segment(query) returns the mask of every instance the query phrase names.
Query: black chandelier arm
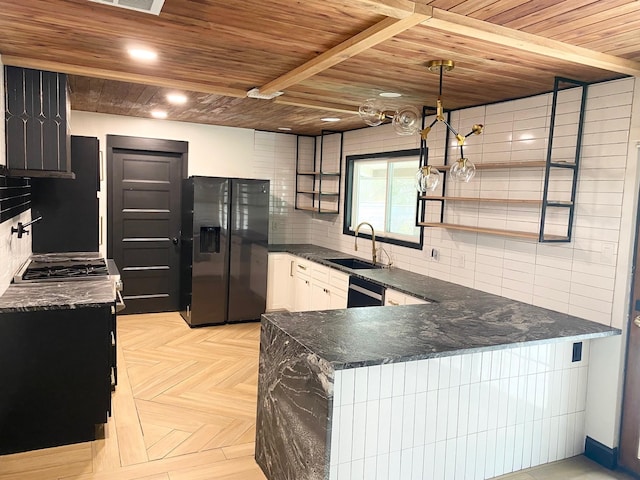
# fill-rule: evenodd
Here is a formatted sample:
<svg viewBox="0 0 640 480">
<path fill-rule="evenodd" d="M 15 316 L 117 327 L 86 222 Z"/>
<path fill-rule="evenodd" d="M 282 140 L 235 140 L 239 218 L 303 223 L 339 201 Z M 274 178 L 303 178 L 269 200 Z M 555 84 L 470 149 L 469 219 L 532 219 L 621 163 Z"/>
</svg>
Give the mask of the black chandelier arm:
<svg viewBox="0 0 640 480">
<path fill-rule="evenodd" d="M 481 124 L 475 124 L 477 125 L 473 125 L 472 129 L 469 133 L 465 135 L 465 138 L 470 136 L 474 134 L 478 135 L 482 133 L 483 131 L 483 127 L 485 127 Z"/>
</svg>

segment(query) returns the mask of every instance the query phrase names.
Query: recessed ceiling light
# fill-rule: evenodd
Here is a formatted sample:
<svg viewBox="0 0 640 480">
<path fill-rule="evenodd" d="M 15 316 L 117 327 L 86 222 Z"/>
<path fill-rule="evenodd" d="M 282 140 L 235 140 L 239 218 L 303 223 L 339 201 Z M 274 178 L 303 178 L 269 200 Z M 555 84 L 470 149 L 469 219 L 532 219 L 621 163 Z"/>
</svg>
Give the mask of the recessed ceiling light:
<svg viewBox="0 0 640 480">
<path fill-rule="evenodd" d="M 151 114 L 154 118 L 161 119 L 166 119 L 168 115 L 166 111 L 156 110 L 155 110 L 151 112 Z"/>
<path fill-rule="evenodd" d="M 171 93 L 166 95 L 166 97 L 169 102 L 175 104 L 184 104 L 187 102 L 187 98 L 184 94 L 176 93 Z"/>
<path fill-rule="evenodd" d="M 379 94 L 379 96 L 387 98 L 397 98 L 402 96 L 402 94 L 395 92 L 383 92 Z"/>
<path fill-rule="evenodd" d="M 321 118 L 321 121 L 326 122 L 337 122 L 341 120 L 340 118 L 334 117 L 324 117 L 326 118 Z"/>
<path fill-rule="evenodd" d="M 157 53 L 153 51 L 147 49 L 135 48 L 131 48 L 127 50 L 131 58 L 136 60 L 147 61 L 152 61 L 157 59 Z"/>
<path fill-rule="evenodd" d="M 291 131 L 292 129 L 288 127 L 278 127 L 278 130 L 285 131 Z"/>
</svg>

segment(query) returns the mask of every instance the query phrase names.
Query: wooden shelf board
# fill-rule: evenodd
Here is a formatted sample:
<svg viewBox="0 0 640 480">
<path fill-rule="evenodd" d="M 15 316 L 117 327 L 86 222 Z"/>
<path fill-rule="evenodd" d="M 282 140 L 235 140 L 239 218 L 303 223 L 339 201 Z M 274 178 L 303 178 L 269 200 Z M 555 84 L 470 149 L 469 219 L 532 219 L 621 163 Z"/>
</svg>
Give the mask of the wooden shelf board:
<svg viewBox="0 0 640 480">
<path fill-rule="evenodd" d="M 480 233 L 484 233 L 498 235 L 520 238 L 531 239 L 537 240 L 539 236 L 538 233 L 515 231 L 471 226 L 454 224 L 421 222 L 417 225 L 427 227 L 438 227 L 452 230 L 456 230 Z"/>
<path fill-rule="evenodd" d="M 423 200 L 438 200 L 455 201 L 468 202 L 509 203 L 520 204 L 541 205 L 543 201 L 534 199 L 515 199 L 493 198 L 471 197 L 438 196 L 421 196 L 420 199 Z"/>
<path fill-rule="evenodd" d="M 301 175 L 326 176 L 340 176 L 340 172 L 330 172 L 310 171 L 299 171 L 298 170 L 297 175 Z"/>
<path fill-rule="evenodd" d="M 546 161 L 524 161 L 520 162 L 506 162 L 476 163 L 475 165 L 477 170 L 500 169 L 527 168 L 540 168 L 546 166 Z M 450 165 L 434 165 L 434 167 L 442 171 L 450 168 Z"/>
<path fill-rule="evenodd" d="M 572 206 L 572 202 L 570 201 L 548 201 L 547 204 L 552 207 L 568 207 Z"/>
<path fill-rule="evenodd" d="M 453 230 L 465 231 L 490 234 L 518 238 L 539 240 L 539 233 L 489 228 L 455 224 L 440 223 L 421 222 L 417 225 L 425 227 L 438 227 Z M 544 238 L 545 240 L 554 241 L 565 241 L 569 238 L 565 236 L 547 234 Z"/>
<path fill-rule="evenodd" d="M 310 207 L 301 207 L 299 206 L 295 208 L 299 210 L 314 212 L 317 213 L 323 213 L 338 214 L 339 212 L 338 210 L 334 210 L 322 209 L 318 210 L 318 208 Z"/>
<path fill-rule="evenodd" d="M 310 194 L 328 196 L 337 196 L 340 195 L 336 192 L 322 192 L 311 190 L 298 190 L 296 193 Z"/>
</svg>

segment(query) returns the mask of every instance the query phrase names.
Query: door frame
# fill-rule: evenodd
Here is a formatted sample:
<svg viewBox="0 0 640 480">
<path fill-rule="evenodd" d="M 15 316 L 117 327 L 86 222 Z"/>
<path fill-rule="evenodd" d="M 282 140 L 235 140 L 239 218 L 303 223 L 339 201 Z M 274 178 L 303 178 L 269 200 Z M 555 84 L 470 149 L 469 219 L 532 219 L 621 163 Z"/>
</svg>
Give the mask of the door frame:
<svg viewBox="0 0 640 480">
<path fill-rule="evenodd" d="M 107 204 L 107 257 L 112 256 L 113 248 L 113 239 L 111 233 L 113 230 L 113 176 L 111 174 L 114 163 L 113 157 L 114 151 L 124 150 L 140 152 L 163 153 L 172 153 L 180 155 L 181 171 L 182 179 L 187 178 L 188 174 L 188 142 L 184 141 L 139 137 L 116 135 L 109 134 L 106 136 L 107 142 L 106 150 L 107 154 Z"/>
<path fill-rule="evenodd" d="M 623 342 L 622 387 L 617 464 L 623 470 L 636 476 L 640 474 L 640 459 L 638 459 L 638 452 L 640 445 L 640 385 L 640 373 L 634 370 L 630 362 L 640 360 L 640 331 L 634 331 L 640 327 L 633 324 L 635 319 L 640 313 L 640 295 L 640 196 L 638 192 L 640 185 L 636 180 L 634 187 L 635 214 L 633 226 L 632 249 L 629 273 L 627 316 L 623 331 Z M 635 146 L 632 156 L 640 161 L 640 141 Z"/>
</svg>

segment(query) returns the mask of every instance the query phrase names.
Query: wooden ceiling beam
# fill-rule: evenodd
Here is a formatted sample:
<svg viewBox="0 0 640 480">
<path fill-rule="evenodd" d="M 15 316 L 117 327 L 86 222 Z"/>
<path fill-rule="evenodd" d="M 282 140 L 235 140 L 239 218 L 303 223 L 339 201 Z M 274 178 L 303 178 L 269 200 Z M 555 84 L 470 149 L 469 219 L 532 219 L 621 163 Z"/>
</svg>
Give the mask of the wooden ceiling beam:
<svg viewBox="0 0 640 480">
<path fill-rule="evenodd" d="M 274 103 L 286 105 L 295 106 L 314 109 L 328 111 L 358 115 L 358 107 L 356 106 L 328 102 L 296 97 L 289 96 L 285 94 L 284 96 L 278 97 L 274 100 Z"/>
<path fill-rule="evenodd" d="M 275 79 L 259 88 L 260 93 L 269 95 L 285 89 L 309 78 L 378 44 L 426 20 L 430 16 L 431 8 L 422 6 L 419 13 L 412 13 L 407 17 L 400 19 L 388 17 L 378 23 L 319 55 L 311 60 Z"/>
<path fill-rule="evenodd" d="M 350 6 L 359 7 L 368 11 L 390 17 L 401 19 L 405 18 L 414 13 L 420 13 L 431 14 L 431 7 L 408 0 L 342 0 Z"/>
<path fill-rule="evenodd" d="M 246 98 L 245 90 L 210 84 L 160 77 L 156 75 L 144 75 L 127 72 L 109 70 L 37 59 L 2 55 L 2 63 L 5 65 L 36 69 L 104 79 L 170 88 L 237 98 Z"/>
<path fill-rule="evenodd" d="M 634 61 L 554 40 L 454 13 L 434 8 L 432 17 L 421 23 L 425 26 L 508 47 L 561 60 L 619 73 L 635 76 L 640 76 L 640 62 Z"/>
</svg>

